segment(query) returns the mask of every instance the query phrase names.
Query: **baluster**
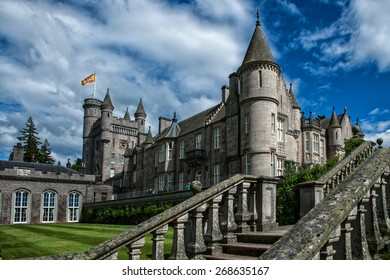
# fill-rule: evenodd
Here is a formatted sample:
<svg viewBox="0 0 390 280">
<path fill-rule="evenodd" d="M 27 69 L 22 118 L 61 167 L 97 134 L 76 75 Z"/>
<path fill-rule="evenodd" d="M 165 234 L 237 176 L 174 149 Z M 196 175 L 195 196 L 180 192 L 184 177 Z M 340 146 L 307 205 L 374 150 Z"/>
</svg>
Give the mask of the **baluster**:
<svg viewBox="0 0 390 280">
<path fill-rule="evenodd" d="M 174 232 L 171 257 L 170 255 L 169 259 L 184 260 L 188 260 L 188 258 L 186 254 L 186 249 L 185 238 L 184 234 L 185 224 L 188 220 L 188 213 L 178 218 L 174 223 Z"/>
<path fill-rule="evenodd" d="M 104 257 L 104 260 L 117 260 L 118 258 L 118 250 L 115 251 L 111 254 L 106 257 Z"/>
<path fill-rule="evenodd" d="M 249 189 L 249 191 L 248 196 L 249 194 L 248 201 L 248 208 L 250 216 L 249 224 L 250 230 L 254 232 L 257 231 L 257 224 L 258 216 L 256 204 L 256 184 L 254 183 L 252 183 Z"/>
<path fill-rule="evenodd" d="M 207 231 L 204 237 L 205 240 L 207 245 L 207 252 L 210 254 L 215 254 L 223 252 L 221 247 L 218 243 L 223 239 L 223 236 L 220 229 L 219 220 L 219 204 L 222 200 L 222 195 L 219 195 L 208 202 L 209 206 L 209 214 L 207 227 Z"/>
<path fill-rule="evenodd" d="M 360 232 L 362 255 L 362 259 L 367 260 L 371 260 L 371 256 L 370 255 L 368 246 L 366 233 L 365 218 L 365 212 L 368 212 L 365 209 L 364 205 L 360 205 L 359 208 L 358 213 L 359 211 L 359 218 Z"/>
<path fill-rule="evenodd" d="M 128 255 L 130 260 L 140 260 L 141 252 L 140 248 L 141 249 L 144 246 L 145 242 L 145 235 L 138 240 L 126 246 L 128 249 Z"/>
<path fill-rule="evenodd" d="M 339 225 L 334 232 L 332 234 L 327 242 L 323 248 L 325 248 L 325 250 L 320 252 L 322 253 L 320 254 L 324 255 L 326 260 L 333 260 L 333 255 L 337 254 L 336 253 L 336 250 L 334 250 L 333 245 L 333 243 L 335 243 L 339 240 L 341 233 L 341 229 Z"/>
<path fill-rule="evenodd" d="M 163 260 L 164 258 L 164 248 L 165 234 L 167 233 L 168 229 L 168 225 L 164 225 L 164 226 L 157 230 L 152 233 L 153 235 L 153 239 L 152 237 L 153 242 L 152 259 L 157 260 Z"/>
<path fill-rule="evenodd" d="M 192 255 L 192 259 L 204 259 L 202 255 L 202 254 L 206 252 L 207 248 L 204 241 L 203 215 L 206 209 L 207 204 L 203 204 L 192 211 L 193 216 L 192 217 L 193 222 L 192 225 L 193 227 L 191 233 L 191 241 L 188 247 L 188 252 Z"/>
<path fill-rule="evenodd" d="M 375 183 L 373 188 L 371 190 L 371 197 L 373 225 L 375 241 L 375 251 L 377 252 L 382 249 L 384 248 L 385 243 L 383 238 L 380 232 L 378 219 L 377 210 L 377 204 L 376 200 L 378 196 L 376 192 L 375 188 L 380 188 L 380 184 L 376 183 Z"/>
<path fill-rule="evenodd" d="M 345 259 L 347 260 L 351 260 L 353 259 L 352 254 L 352 234 L 353 228 L 351 225 L 351 221 L 355 221 L 356 220 L 357 212 L 357 207 L 355 207 L 348 216 L 344 223 L 344 228 L 340 229 L 344 232 L 344 237 L 345 255 Z"/>
<path fill-rule="evenodd" d="M 237 211 L 235 215 L 235 218 L 237 222 L 237 231 L 242 233 L 243 232 L 247 232 L 251 229 L 247 223 L 250 219 L 251 218 L 250 214 L 248 210 L 248 190 L 250 186 L 250 182 L 242 182 L 237 186 L 238 192 L 238 200 Z"/>
<path fill-rule="evenodd" d="M 237 242 L 237 238 L 235 234 L 234 233 L 237 229 L 237 225 L 234 218 L 234 196 L 237 191 L 237 187 L 234 187 L 224 194 L 224 212 L 223 210 L 224 215 L 223 219 L 224 219 L 221 223 L 221 230 L 222 230 L 224 234 L 223 239 L 223 243 L 228 244 Z"/>
<path fill-rule="evenodd" d="M 386 189 L 387 182 L 386 182 L 384 177 L 382 174 L 381 183 L 382 201 L 383 208 L 384 218 L 385 225 L 387 229 L 387 233 L 390 233 L 390 221 L 388 212 L 387 197 L 386 193 Z M 387 186 L 388 187 L 390 187 L 390 184 L 389 186 Z"/>
</svg>

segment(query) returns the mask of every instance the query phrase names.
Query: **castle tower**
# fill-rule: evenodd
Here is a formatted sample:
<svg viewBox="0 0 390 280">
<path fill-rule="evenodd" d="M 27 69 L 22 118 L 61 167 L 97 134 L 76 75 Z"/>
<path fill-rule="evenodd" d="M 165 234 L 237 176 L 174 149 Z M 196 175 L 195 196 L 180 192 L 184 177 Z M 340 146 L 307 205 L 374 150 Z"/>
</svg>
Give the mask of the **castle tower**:
<svg viewBox="0 0 390 280">
<path fill-rule="evenodd" d="M 278 137 L 283 137 L 283 135 L 278 135 L 278 107 L 279 103 L 278 96 L 278 86 L 281 73 L 281 69 L 275 62 L 262 30 L 258 16 L 255 29 L 242 64 L 237 71 L 240 82 L 240 104 L 241 112 L 240 116 L 241 132 L 241 150 L 242 172 L 259 176 L 274 176 L 269 164 L 275 163 L 275 159 Z M 284 132 L 281 126 L 279 131 Z"/>
<path fill-rule="evenodd" d="M 85 166 L 87 174 L 93 174 L 93 170 L 94 156 L 95 146 L 94 139 L 92 133 L 93 126 L 96 121 L 101 117 L 101 106 L 102 102 L 100 100 L 92 98 L 85 99 L 83 107 L 84 111 L 83 134 L 82 162 Z"/>
<path fill-rule="evenodd" d="M 107 92 L 101 106 L 101 139 L 100 137 L 101 145 L 101 174 L 102 182 L 110 178 L 111 160 L 111 147 L 110 143 L 112 139 L 112 133 L 111 129 L 112 119 L 112 115 L 114 108 L 111 101 L 109 90 L 107 88 Z"/>
<path fill-rule="evenodd" d="M 134 115 L 135 116 L 135 120 L 139 123 L 138 124 L 139 133 L 145 133 L 145 123 L 147 115 L 145 112 L 142 102 L 142 98 L 141 97 L 138 106 Z"/>
<path fill-rule="evenodd" d="M 294 93 L 292 83 L 290 83 L 289 96 L 290 97 L 293 110 L 293 120 L 292 118 L 294 130 L 293 133 L 294 138 L 296 141 L 297 150 L 296 153 L 296 157 L 294 160 L 297 164 L 301 164 L 302 163 L 301 154 L 302 149 L 301 132 L 301 119 L 302 115 L 301 113 L 301 109 L 299 106 Z"/>
<path fill-rule="evenodd" d="M 327 133 L 328 133 L 327 138 L 328 136 L 328 151 L 327 158 L 330 159 L 336 155 L 343 155 L 344 151 L 344 138 L 342 134 L 342 128 L 337 117 L 335 110 L 335 108 L 333 108 L 332 116 L 331 117 L 328 128 Z"/>
</svg>

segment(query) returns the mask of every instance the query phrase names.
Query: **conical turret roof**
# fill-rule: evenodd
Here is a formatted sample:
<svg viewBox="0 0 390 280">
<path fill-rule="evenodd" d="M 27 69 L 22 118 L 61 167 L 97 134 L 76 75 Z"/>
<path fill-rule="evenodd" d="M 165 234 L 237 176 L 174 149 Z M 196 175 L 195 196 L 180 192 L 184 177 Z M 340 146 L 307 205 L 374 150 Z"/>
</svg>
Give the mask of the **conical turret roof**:
<svg viewBox="0 0 390 280">
<path fill-rule="evenodd" d="M 144 144 L 153 144 L 153 139 L 151 131 L 151 127 L 149 125 L 149 129 L 148 134 L 144 142 Z"/>
<path fill-rule="evenodd" d="M 275 63 L 274 59 L 269 46 L 262 30 L 262 29 L 259 18 L 259 14 L 257 12 L 257 19 L 256 26 L 249 45 L 245 56 L 242 65 L 252 62 L 257 61 L 262 61 Z"/>
<path fill-rule="evenodd" d="M 333 112 L 330 120 L 329 127 L 341 127 L 336 114 L 335 109 L 336 108 L 333 108 Z"/>
<path fill-rule="evenodd" d="M 295 95 L 293 91 L 292 83 L 290 83 L 290 85 L 289 94 L 292 100 L 292 105 L 294 109 L 300 109 L 300 108 L 296 99 Z"/>
<path fill-rule="evenodd" d="M 102 106 L 109 107 L 113 108 L 112 109 L 113 111 L 114 106 L 112 104 L 111 98 L 110 96 L 109 89 L 107 89 L 107 92 L 102 104 Z"/>
<path fill-rule="evenodd" d="M 142 98 L 140 98 L 140 101 L 136 110 L 135 114 L 134 114 L 136 118 L 139 116 L 144 116 L 145 118 L 147 114 L 145 112 L 142 102 Z"/>
<path fill-rule="evenodd" d="M 131 121 L 131 120 L 128 109 L 127 107 L 124 117 L 124 120 Z"/>
</svg>

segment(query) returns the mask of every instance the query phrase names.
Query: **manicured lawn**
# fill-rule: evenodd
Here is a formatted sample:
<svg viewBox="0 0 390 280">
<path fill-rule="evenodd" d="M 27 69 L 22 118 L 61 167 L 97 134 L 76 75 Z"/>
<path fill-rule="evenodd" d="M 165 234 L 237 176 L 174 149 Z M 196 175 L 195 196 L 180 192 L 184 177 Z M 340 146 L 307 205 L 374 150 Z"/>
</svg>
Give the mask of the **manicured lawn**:
<svg viewBox="0 0 390 280">
<path fill-rule="evenodd" d="M 34 225 L 22 225 L 0 226 L 0 241 L 1 255 L 4 260 L 18 259 L 61 254 L 73 253 L 86 251 L 90 248 L 127 230 L 133 226 L 98 224 L 78 224 L 56 224 Z M 143 247 L 141 259 L 150 259 L 152 250 L 152 234 L 146 236 L 144 249 Z M 172 229 L 170 229 L 166 235 L 165 249 L 166 255 L 170 253 L 172 241 Z M 120 248 L 118 255 L 118 259 L 128 259 L 127 254 L 127 248 Z"/>
</svg>

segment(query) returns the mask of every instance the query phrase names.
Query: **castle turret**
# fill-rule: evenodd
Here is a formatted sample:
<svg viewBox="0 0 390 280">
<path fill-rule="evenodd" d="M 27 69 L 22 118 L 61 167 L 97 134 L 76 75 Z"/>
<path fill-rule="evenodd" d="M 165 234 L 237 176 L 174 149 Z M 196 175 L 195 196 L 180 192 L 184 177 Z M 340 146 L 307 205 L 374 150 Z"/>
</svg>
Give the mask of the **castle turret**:
<svg viewBox="0 0 390 280">
<path fill-rule="evenodd" d="M 85 99 L 83 107 L 84 111 L 83 134 L 82 162 L 85 166 L 87 174 L 93 174 L 93 168 L 94 156 L 95 144 L 93 140 L 92 130 L 95 123 L 101 116 L 101 106 L 102 102 L 100 100 L 93 98 Z"/>
<path fill-rule="evenodd" d="M 102 113 L 101 114 L 101 145 L 102 162 L 101 175 L 102 181 L 106 180 L 110 177 L 111 161 L 111 147 L 110 143 L 112 139 L 111 125 L 112 123 L 112 114 L 114 107 L 112 104 L 110 94 L 108 88 L 106 95 L 102 103 L 101 108 Z"/>
<path fill-rule="evenodd" d="M 147 115 L 145 112 L 142 102 L 142 98 L 141 97 L 138 106 L 134 115 L 135 117 L 135 119 L 138 123 L 139 133 L 144 133 L 145 131 L 145 123 Z"/>
<path fill-rule="evenodd" d="M 344 151 L 344 138 L 342 134 L 342 128 L 337 117 L 335 110 L 335 108 L 333 108 L 332 116 L 331 117 L 327 131 L 328 143 L 329 147 L 328 152 L 328 156 L 327 154 L 328 160 L 336 155 L 343 155 Z"/>
<path fill-rule="evenodd" d="M 244 59 L 242 65 L 238 68 L 237 73 L 240 80 L 240 102 L 241 114 L 240 118 L 241 128 L 241 139 L 242 171 L 250 174 L 267 176 L 275 174 L 270 173 L 270 158 L 275 157 L 275 152 L 277 148 L 277 141 L 283 141 L 283 139 L 277 137 L 283 137 L 284 129 L 283 127 L 277 127 L 279 98 L 278 97 L 278 87 L 281 71 L 280 67 L 276 64 L 262 30 L 258 15 L 255 29 Z M 285 122 L 280 121 L 280 126 L 283 126 Z"/>
</svg>

